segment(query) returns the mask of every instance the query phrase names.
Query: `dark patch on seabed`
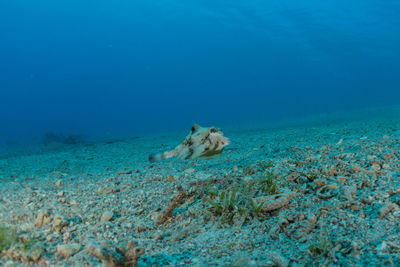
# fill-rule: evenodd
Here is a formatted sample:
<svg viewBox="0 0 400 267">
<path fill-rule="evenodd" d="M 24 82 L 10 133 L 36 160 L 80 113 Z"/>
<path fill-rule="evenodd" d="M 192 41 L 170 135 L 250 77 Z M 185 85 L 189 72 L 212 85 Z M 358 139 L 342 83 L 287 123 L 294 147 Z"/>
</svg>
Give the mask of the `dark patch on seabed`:
<svg viewBox="0 0 400 267">
<path fill-rule="evenodd" d="M 159 163 L 148 163 L 148 155 L 158 148 L 173 147 L 182 140 L 183 136 L 160 138 L 149 137 L 85 144 L 32 147 L 32 151 L 0 158 L 0 265 L 26 264 L 76 266 L 95 266 L 101 262 L 116 266 L 182 265 L 203 266 L 231 265 L 238 266 L 304 266 L 317 265 L 364 266 L 399 265 L 400 241 L 399 231 L 400 223 L 400 117 L 391 112 L 392 116 L 367 116 L 350 119 L 332 120 L 330 124 L 309 122 L 293 126 L 252 129 L 223 129 L 232 142 L 220 157 L 212 160 L 187 161 L 172 159 Z"/>
</svg>

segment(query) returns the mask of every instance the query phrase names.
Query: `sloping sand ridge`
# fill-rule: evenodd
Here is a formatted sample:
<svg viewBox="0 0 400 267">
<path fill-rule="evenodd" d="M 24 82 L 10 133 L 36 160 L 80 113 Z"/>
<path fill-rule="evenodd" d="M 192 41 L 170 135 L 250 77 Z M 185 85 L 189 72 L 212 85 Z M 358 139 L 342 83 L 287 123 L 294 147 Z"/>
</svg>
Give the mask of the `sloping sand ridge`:
<svg viewBox="0 0 400 267">
<path fill-rule="evenodd" d="M 173 159 L 153 164 L 147 161 L 148 155 L 154 151 L 173 148 L 183 136 L 142 137 L 115 141 L 58 147 L 37 153 L 0 157 L 0 265 L 15 263 L 21 265 L 28 263 L 56 266 L 94 266 L 102 261 L 112 265 L 123 264 L 127 266 L 178 265 L 198 266 L 232 264 L 238 266 L 300 266 L 313 264 L 373 266 L 383 263 L 399 265 L 400 241 L 400 116 L 367 118 L 271 129 L 223 129 L 232 142 L 220 157 L 213 160 L 185 161 Z"/>
</svg>

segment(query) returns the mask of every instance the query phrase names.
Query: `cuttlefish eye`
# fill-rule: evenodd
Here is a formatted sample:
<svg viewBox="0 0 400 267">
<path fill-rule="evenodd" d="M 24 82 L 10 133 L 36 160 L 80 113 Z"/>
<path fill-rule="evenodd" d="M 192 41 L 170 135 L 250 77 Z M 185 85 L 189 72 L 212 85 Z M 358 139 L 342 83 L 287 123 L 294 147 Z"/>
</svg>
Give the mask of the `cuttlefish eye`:
<svg viewBox="0 0 400 267">
<path fill-rule="evenodd" d="M 215 133 L 219 131 L 215 128 L 211 128 L 210 131 L 211 133 Z"/>
</svg>

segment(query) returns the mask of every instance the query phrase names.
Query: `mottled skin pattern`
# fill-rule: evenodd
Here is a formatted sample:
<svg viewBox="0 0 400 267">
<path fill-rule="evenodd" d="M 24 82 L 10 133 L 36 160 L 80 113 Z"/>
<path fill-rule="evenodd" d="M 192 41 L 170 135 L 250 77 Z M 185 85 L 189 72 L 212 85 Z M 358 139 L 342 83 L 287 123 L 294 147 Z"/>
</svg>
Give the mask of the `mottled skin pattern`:
<svg viewBox="0 0 400 267">
<path fill-rule="evenodd" d="M 223 151 L 225 146 L 229 145 L 230 143 L 229 139 L 226 138 L 221 131 L 214 127 L 204 128 L 196 124 L 194 124 L 191 129 L 191 131 L 181 144 L 177 146 L 174 150 L 165 152 L 163 153 L 153 154 L 148 157 L 151 162 L 156 162 L 166 158 L 177 157 L 184 160 L 191 159 L 208 159 L 213 158 L 220 155 Z"/>
</svg>

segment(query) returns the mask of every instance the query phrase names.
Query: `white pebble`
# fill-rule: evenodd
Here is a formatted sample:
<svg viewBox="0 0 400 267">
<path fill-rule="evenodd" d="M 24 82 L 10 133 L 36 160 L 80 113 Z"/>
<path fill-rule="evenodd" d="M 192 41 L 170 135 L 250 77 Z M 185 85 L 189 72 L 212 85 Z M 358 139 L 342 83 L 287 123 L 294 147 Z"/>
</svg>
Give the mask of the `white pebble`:
<svg viewBox="0 0 400 267">
<path fill-rule="evenodd" d="M 114 214 L 112 213 L 114 212 L 109 211 L 105 211 L 101 217 L 101 222 L 106 222 L 111 220 Z"/>
</svg>

